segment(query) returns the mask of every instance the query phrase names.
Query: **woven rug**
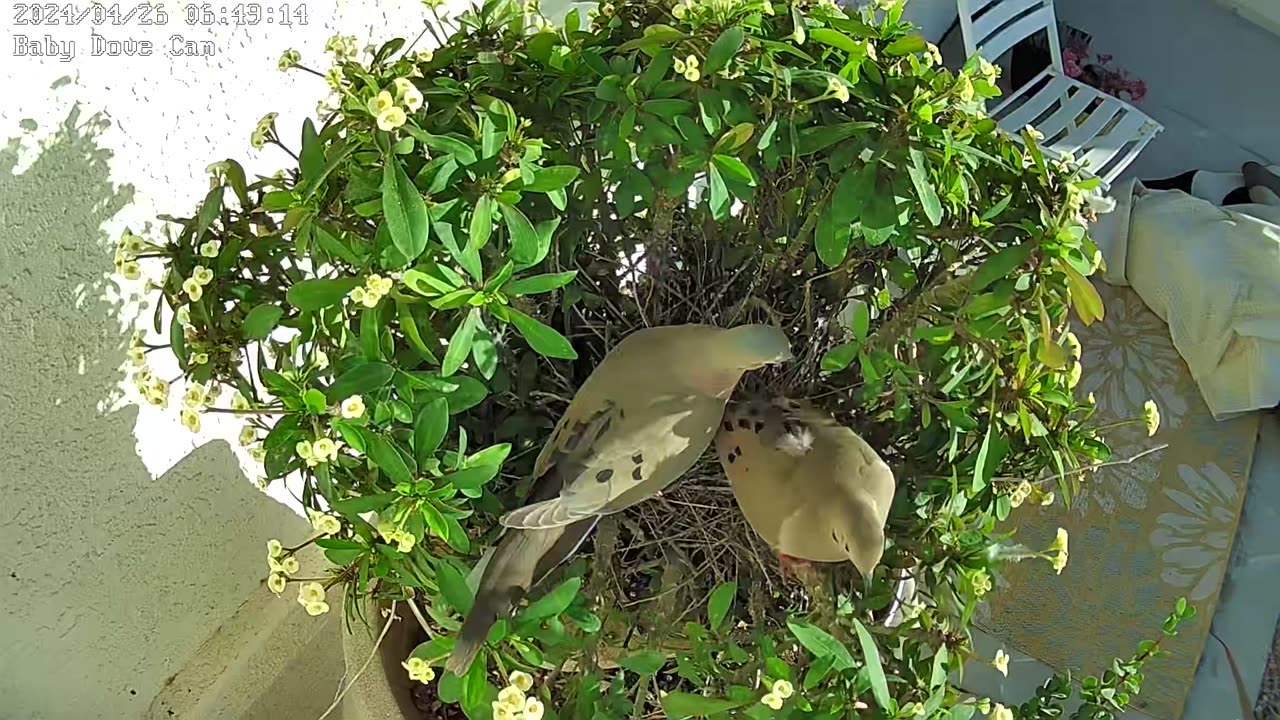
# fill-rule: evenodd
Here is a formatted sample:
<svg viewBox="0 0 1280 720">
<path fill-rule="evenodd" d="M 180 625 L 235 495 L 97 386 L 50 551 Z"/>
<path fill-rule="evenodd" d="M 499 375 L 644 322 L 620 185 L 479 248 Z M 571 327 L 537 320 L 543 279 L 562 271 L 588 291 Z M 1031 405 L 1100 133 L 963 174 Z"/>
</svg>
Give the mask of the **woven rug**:
<svg viewBox="0 0 1280 720">
<path fill-rule="evenodd" d="M 1141 640 L 1159 637 L 1161 625 L 1179 597 L 1186 596 L 1199 613 L 1161 646 L 1169 652 L 1148 663 L 1141 693 L 1132 706 L 1159 720 L 1178 720 L 1203 650 L 1239 521 L 1259 420 L 1256 414 L 1216 423 L 1169 337 L 1166 325 L 1129 289 L 1098 283 L 1106 308 L 1105 321 L 1074 329 L 1082 344 L 1084 372 L 1076 392 L 1096 395 L 1098 423 L 1139 416 L 1147 398 L 1157 402 L 1163 421 L 1152 439 L 1141 424 L 1123 426 L 1106 432 L 1115 462 L 1131 458 L 1156 445 L 1167 444 L 1167 449 L 1085 475 L 1072 509 L 1023 505 L 1007 521 L 1018 528 L 1017 540 L 1034 548 L 1048 545 L 1060 525 L 1069 532 L 1070 562 L 1059 577 L 1046 562 L 1023 562 L 1009 567 L 976 624 L 1012 646 L 1057 669 L 1101 675 L 1115 658 L 1131 657 Z"/>
</svg>

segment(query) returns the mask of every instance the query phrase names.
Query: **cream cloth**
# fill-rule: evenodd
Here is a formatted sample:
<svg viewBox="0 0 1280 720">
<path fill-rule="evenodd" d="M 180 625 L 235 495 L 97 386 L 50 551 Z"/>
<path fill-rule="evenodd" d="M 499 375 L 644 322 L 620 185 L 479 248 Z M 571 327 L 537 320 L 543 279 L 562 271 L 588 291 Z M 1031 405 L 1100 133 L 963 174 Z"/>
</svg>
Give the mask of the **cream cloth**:
<svg viewBox="0 0 1280 720">
<path fill-rule="evenodd" d="M 1133 179 L 1115 186 L 1116 210 L 1100 218 L 1092 233 L 1108 265 L 1102 279 L 1113 285 L 1130 286 L 1156 315 L 1167 323 L 1173 343 L 1189 367 L 1214 418 L 1220 420 L 1260 408 L 1280 405 L 1280 206 L 1255 204 L 1220 207 L 1182 192 L 1149 190 Z"/>
</svg>

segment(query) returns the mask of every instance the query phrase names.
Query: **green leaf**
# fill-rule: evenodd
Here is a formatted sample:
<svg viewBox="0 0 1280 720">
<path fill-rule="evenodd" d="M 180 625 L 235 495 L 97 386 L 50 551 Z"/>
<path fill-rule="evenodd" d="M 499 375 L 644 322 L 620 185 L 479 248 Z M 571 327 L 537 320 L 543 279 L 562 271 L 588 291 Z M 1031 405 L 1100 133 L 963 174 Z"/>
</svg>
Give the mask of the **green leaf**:
<svg viewBox="0 0 1280 720">
<path fill-rule="evenodd" d="M 736 150 L 746 143 L 754 133 L 755 127 L 753 123 L 739 123 L 722 135 L 716 143 L 713 149 L 713 153 L 720 154 Z"/>
<path fill-rule="evenodd" d="M 433 149 L 439 150 L 451 156 L 458 165 L 466 166 L 475 163 L 478 159 L 474 149 L 464 141 L 448 136 L 436 136 L 425 132 L 411 125 L 402 126 L 412 136 L 420 142 Z"/>
<path fill-rule="evenodd" d="M 475 367 L 485 379 L 492 379 L 498 367 L 498 352 L 493 337 L 483 322 L 478 322 L 472 344 L 471 356 L 475 363 Z"/>
<path fill-rule="evenodd" d="M 324 165 L 325 159 L 324 149 L 311 118 L 306 118 L 303 123 L 301 139 L 300 162 L 301 175 L 304 181 L 310 181 L 319 175 Z"/>
<path fill-rule="evenodd" d="M 323 413 L 327 409 L 327 404 L 325 394 L 314 388 L 310 388 L 304 392 L 302 397 L 305 407 L 310 413 L 317 414 Z"/>
<path fill-rule="evenodd" d="M 900 56 L 918 52 L 922 52 L 926 50 L 928 45 L 927 41 L 921 36 L 912 34 L 903 37 L 888 45 L 884 50 L 885 54 L 891 56 Z"/>
<path fill-rule="evenodd" d="M 436 581 L 445 600 L 462 614 L 466 615 L 471 609 L 474 601 L 474 597 L 461 571 L 449 562 L 441 560 L 436 562 Z"/>
<path fill-rule="evenodd" d="M 716 165 L 712 164 L 709 168 L 709 186 L 708 201 L 713 217 L 717 220 L 722 220 L 727 217 L 730 206 L 730 198 L 726 184 Z"/>
<path fill-rule="evenodd" d="M 532 182 L 524 186 L 524 190 L 547 193 L 562 189 L 571 184 L 580 174 L 579 168 L 572 166 L 564 165 L 539 168 L 534 174 L 534 178 Z"/>
<path fill-rule="evenodd" d="M 989 424 L 977 454 L 974 467 L 971 488 L 973 492 L 978 492 L 987 486 L 987 478 L 991 475 L 985 468 L 990 450 L 992 438 L 992 430 L 994 426 L 994 422 Z"/>
<path fill-rule="evenodd" d="M 1013 198 L 1013 193 L 1008 194 L 985 212 L 982 214 L 981 219 L 984 221 L 990 221 L 994 219 L 1004 212 L 1010 204 Z"/>
<path fill-rule="evenodd" d="M 496 202 L 493 198 L 487 195 L 482 195 L 477 201 L 472 213 L 469 225 L 469 239 L 466 249 L 468 251 L 477 251 L 481 249 L 488 243 L 492 230 L 493 221 L 492 220 L 493 212 Z"/>
<path fill-rule="evenodd" d="M 325 397 L 332 403 L 338 403 L 354 395 L 363 395 L 383 388 L 390 382 L 395 373 L 395 369 L 389 365 L 377 362 L 371 362 L 355 366 L 340 375 L 325 391 Z"/>
<path fill-rule="evenodd" d="M 564 286 L 573 281 L 577 271 L 568 271 L 559 273 L 535 275 L 523 278 L 519 278 L 508 281 L 500 290 L 505 294 L 511 296 L 519 296 L 549 292 Z"/>
<path fill-rule="evenodd" d="M 726 712 L 750 704 L 750 701 L 738 701 L 716 698 L 712 698 L 685 692 L 671 692 L 661 698 L 661 704 L 666 715 L 673 720 L 692 717 L 706 717 Z"/>
<path fill-rule="evenodd" d="M 449 424 L 449 408 L 447 400 L 441 396 L 430 400 L 419 411 L 414 423 L 413 445 L 417 462 L 423 467 L 433 457 L 447 433 Z"/>
<path fill-rule="evenodd" d="M 671 120 L 684 115 L 694 108 L 694 104 L 687 100 L 675 98 L 647 100 L 641 105 L 641 109 L 656 116 Z"/>
<path fill-rule="evenodd" d="M 363 496 L 350 497 L 335 501 L 331 505 L 332 509 L 345 515 L 354 516 L 367 512 L 376 512 L 385 508 L 401 496 L 396 493 L 389 492 Z"/>
<path fill-rule="evenodd" d="M 384 160 L 382 188 L 383 209 L 394 247 L 409 261 L 414 261 L 425 249 L 428 241 L 429 229 L 427 209 L 422 196 L 404 170 L 398 158 L 391 156 Z"/>
<path fill-rule="evenodd" d="M 512 308 L 507 308 L 506 312 L 511 322 L 534 350 L 545 357 L 572 360 L 577 358 L 577 354 L 572 345 L 566 338 L 557 331 L 532 317 Z"/>
<path fill-rule="evenodd" d="M 722 624 L 732 604 L 737 592 L 737 582 L 729 581 L 718 585 L 710 595 L 708 602 L 708 615 L 709 627 L 714 630 Z"/>
<path fill-rule="evenodd" d="M 816 41 L 860 57 L 865 55 L 865 47 L 839 31 L 827 28 L 816 28 L 809 31 L 809 35 Z"/>
<path fill-rule="evenodd" d="M 445 377 L 453 375 L 462 365 L 470 353 L 472 342 L 476 328 L 480 320 L 480 308 L 473 307 L 459 325 L 450 340 L 441 367 L 441 375 Z"/>
<path fill-rule="evenodd" d="M 334 279 L 310 279 L 301 281 L 291 286 L 286 294 L 287 301 L 297 309 L 305 312 L 317 310 L 340 303 L 350 291 L 361 284 L 361 279 L 354 276 Z"/>
<path fill-rule="evenodd" d="M 518 265 L 527 266 L 538 261 L 536 257 L 539 252 L 539 237 L 528 217 L 516 207 L 503 202 L 499 204 L 510 236 L 509 256 Z"/>
<path fill-rule="evenodd" d="M 1081 321 L 1087 326 L 1096 321 L 1104 320 L 1105 314 L 1105 309 L 1101 298 L 1091 281 L 1064 261 L 1058 261 L 1057 266 L 1066 274 L 1072 302 Z"/>
<path fill-rule="evenodd" d="M 851 137 L 863 131 L 877 127 L 876 123 L 868 121 L 857 121 L 833 125 L 824 125 L 807 128 L 799 133 L 795 150 L 798 155 L 802 156 L 812 154 Z"/>
<path fill-rule="evenodd" d="M 246 314 L 241 326 L 242 334 L 246 339 L 259 340 L 268 337 L 284 314 L 284 310 L 276 305 L 265 304 L 255 307 Z"/>
<path fill-rule="evenodd" d="M 519 614 L 520 620 L 539 620 L 557 616 L 568 608 L 577 595 L 582 583 L 582 577 L 574 577 L 567 580 L 522 610 Z"/>
<path fill-rule="evenodd" d="M 201 204 L 196 219 L 196 230 L 194 242 L 199 243 L 214 220 L 220 215 L 223 205 L 224 188 L 220 185 L 210 190 Z"/>
<path fill-rule="evenodd" d="M 391 441 L 382 435 L 374 432 L 365 432 L 368 458 L 377 466 L 395 483 L 411 483 L 413 479 L 413 473 Z"/>
<path fill-rule="evenodd" d="M 814 247 L 819 259 L 827 267 L 835 267 L 841 264 L 846 256 L 851 235 L 851 231 L 848 223 L 840 224 L 836 217 L 835 206 L 840 202 L 834 197 L 831 202 L 821 212 L 814 235 Z"/>
<path fill-rule="evenodd" d="M 724 30 L 712 45 L 707 52 L 703 74 L 709 76 L 724 68 L 743 45 L 745 38 L 745 32 L 740 26 L 734 25 Z"/>
<path fill-rule="evenodd" d="M 861 346 L 860 342 L 855 341 L 841 344 L 829 349 L 822 357 L 820 363 L 821 370 L 827 372 L 840 372 L 849 366 L 857 355 Z"/>
<path fill-rule="evenodd" d="M 889 708 L 891 700 L 886 677 L 877 646 L 873 637 L 861 622 L 855 618 L 850 618 L 854 625 L 865 662 L 872 691 L 878 705 L 882 708 Z"/>
<path fill-rule="evenodd" d="M 835 669 L 844 670 L 854 667 L 853 657 L 845 646 L 838 640 L 825 631 L 807 622 L 797 621 L 788 621 L 788 627 L 799 642 L 817 658 L 833 658 Z"/>
<path fill-rule="evenodd" d="M 756 185 L 756 180 L 748 166 L 736 157 L 716 154 L 712 158 L 712 162 L 725 176 L 753 187 Z"/>
<path fill-rule="evenodd" d="M 926 159 L 923 152 L 914 147 L 909 150 L 912 165 L 908 166 L 908 173 L 915 188 L 926 216 L 932 225 L 937 226 L 941 221 L 943 211 L 935 188 L 930 177 Z"/>
<path fill-rule="evenodd" d="M 973 274 L 970 284 L 970 292 L 980 292 L 996 281 L 1005 277 L 1016 268 L 1023 264 L 1030 256 L 1035 247 L 1035 243 L 1029 241 L 1004 248 L 987 258 Z"/>
<path fill-rule="evenodd" d="M 625 669 L 640 675 L 654 675 L 666 665 L 667 659 L 664 653 L 657 651 L 642 651 L 619 659 L 618 664 Z"/>
<path fill-rule="evenodd" d="M 851 329 L 857 341 L 865 341 L 869 330 L 870 317 L 869 306 L 867 303 L 861 300 L 851 300 L 852 312 Z"/>
<path fill-rule="evenodd" d="M 488 389 L 482 381 L 466 375 L 458 375 L 453 377 L 459 386 L 447 395 L 449 406 L 449 414 L 454 415 L 464 412 L 478 404 L 488 395 Z"/>
</svg>

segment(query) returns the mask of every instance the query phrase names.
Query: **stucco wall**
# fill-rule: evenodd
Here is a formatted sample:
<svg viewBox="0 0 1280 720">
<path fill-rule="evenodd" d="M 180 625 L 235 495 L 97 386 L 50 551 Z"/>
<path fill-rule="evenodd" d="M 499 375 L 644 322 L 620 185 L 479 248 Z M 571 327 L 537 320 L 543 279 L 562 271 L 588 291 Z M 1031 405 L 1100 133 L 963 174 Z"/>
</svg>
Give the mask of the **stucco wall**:
<svg viewBox="0 0 1280 720">
<path fill-rule="evenodd" d="M 185 3 L 164 2 L 170 17 L 165 25 L 93 25 L 17 25 L 11 3 L 0 26 L 0 337 L 0 615 L 0 719 L 137 718 L 178 708 L 177 717 L 315 717 L 332 699 L 343 670 L 337 613 L 308 619 L 291 597 L 273 598 L 263 587 L 266 539 L 301 540 L 309 530 L 283 485 L 263 494 L 249 480 L 259 472 L 233 441 L 239 425 L 229 418 L 207 416 L 201 433 L 188 433 L 176 421 L 176 393 L 168 410 L 139 405 L 123 373 L 124 350 L 138 314 L 150 319 L 141 284 L 110 277 L 113 243 L 125 225 L 148 236 L 157 229 L 147 224 L 158 213 L 189 214 L 207 189 L 206 165 L 228 157 L 240 158 L 250 173 L 269 174 L 291 161 L 281 150 L 252 151 L 247 140 L 259 116 L 277 110 L 282 137 L 292 139 L 326 89 L 319 77 L 276 71 L 276 59 L 290 47 L 323 71 L 323 43 L 338 30 L 368 42 L 416 32 L 422 25 L 419 0 L 291 4 L 307 9 L 307 25 L 201 28 L 185 24 Z M 157 51 L 147 56 L 91 55 L 94 33 L 114 39 L 152 40 Z M 210 56 L 174 56 L 165 52 L 174 33 L 215 43 Z M 66 61 L 16 52 L 47 36 L 76 50 Z M 305 681 L 271 691 L 274 698 L 253 698 L 288 667 Z M 161 377 L 177 377 L 175 364 L 155 353 L 151 364 Z"/>
</svg>

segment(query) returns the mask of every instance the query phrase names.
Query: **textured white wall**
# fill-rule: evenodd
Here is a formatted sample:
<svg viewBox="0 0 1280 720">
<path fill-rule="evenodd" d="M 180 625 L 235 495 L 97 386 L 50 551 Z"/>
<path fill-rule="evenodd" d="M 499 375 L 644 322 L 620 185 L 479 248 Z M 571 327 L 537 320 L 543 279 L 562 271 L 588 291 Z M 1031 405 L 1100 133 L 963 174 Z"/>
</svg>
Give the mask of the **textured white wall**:
<svg viewBox="0 0 1280 720">
<path fill-rule="evenodd" d="M 258 588 L 265 570 L 264 543 L 268 537 L 297 540 L 308 530 L 282 487 L 271 490 L 277 503 L 251 485 L 259 470 L 216 439 L 234 439 L 239 425 L 208 416 L 201 434 L 190 434 L 176 422 L 177 389 L 168 411 L 138 404 L 122 370 L 125 346 L 139 310 L 141 283 L 109 277 L 112 245 L 125 225 L 146 236 L 157 213 L 189 214 L 207 189 L 206 165 L 230 156 L 241 160 L 249 173 L 270 174 L 290 160 L 280 150 L 253 151 L 247 140 L 259 117 L 277 111 L 281 136 L 292 140 L 326 89 L 321 79 L 297 72 L 279 73 L 275 62 L 286 48 L 297 48 L 308 65 L 324 70 L 323 44 L 337 30 L 364 41 L 416 35 L 423 25 L 419 0 L 289 3 L 291 9 L 306 8 L 306 25 L 279 26 L 280 2 L 253 27 L 187 25 L 186 4 L 166 0 L 167 24 L 142 26 L 137 12 L 127 25 L 94 26 L 92 12 L 81 25 L 17 23 L 38 19 L 23 3 L 5 3 L 0 21 L 0 183 L 0 506 L 0 607 L 0 718 L 140 718 L 166 680 L 189 664 L 207 638 Z M 93 34 L 106 39 L 153 42 L 152 55 L 93 56 Z M 213 55 L 194 57 L 168 53 L 173 35 L 212 42 Z M 158 360 L 152 364 L 164 378 L 178 375 L 175 365 Z M 56 48 L 67 58 L 32 56 L 31 47 Z M 119 3 L 121 19 L 138 4 Z"/>
</svg>

